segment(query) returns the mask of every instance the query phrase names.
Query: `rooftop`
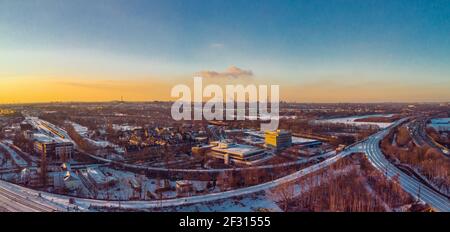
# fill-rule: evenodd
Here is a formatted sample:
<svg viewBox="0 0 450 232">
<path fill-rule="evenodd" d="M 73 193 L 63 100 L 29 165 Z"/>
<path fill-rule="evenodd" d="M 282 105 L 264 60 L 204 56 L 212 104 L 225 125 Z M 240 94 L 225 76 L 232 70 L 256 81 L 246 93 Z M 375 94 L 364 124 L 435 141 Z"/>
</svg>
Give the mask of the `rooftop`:
<svg viewBox="0 0 450 232">
<path fill-rule="evenodd" d="M 277 130 L 273 131 L 266 131 L 265 134 L 268 135 L 276 135 L 274 136 L 283 135 L 291 135 L 291 133 L 285 130 Z"/>
<path fill-rule="evenodd" d="M 41 143 L 67 143 L 71 141 L 57 137 L 51 137 L 45 134 L 41 133 L 34 133 L 33 136 L 34 140 L 35 140 Z"/>
<path fill-rule="evenodd" d="M 219 146 L 213 147 L 212 150 L 217 152 L 233 154 L 241 156 L 245 156 L 263 152 L 264 150 L 253 146 L 241 144 L 233 143 L 219 143 Z"/>
</svg>

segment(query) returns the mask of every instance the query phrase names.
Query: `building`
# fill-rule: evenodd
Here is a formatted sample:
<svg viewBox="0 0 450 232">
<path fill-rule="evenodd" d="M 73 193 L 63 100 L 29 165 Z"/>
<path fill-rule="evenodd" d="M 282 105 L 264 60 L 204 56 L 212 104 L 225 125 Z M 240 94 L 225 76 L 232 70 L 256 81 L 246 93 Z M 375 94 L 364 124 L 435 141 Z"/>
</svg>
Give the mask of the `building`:
<svg viewBox="0 0 450 232">
<path fill-rule="evenodd" d="M 23 134 L 24 138 L 28 140 L 32 140 L 34 135 L 33 131 L 29 130 L 25 130 L 24 132 L 23 130 Z"/>
<path fill-rule="evenodd" d="M 192 154 L 194 155 L 201 156 L 205 154 L 206 152 L 210 151 L 213 146 L 211 145 L 199 145 L 197 146 L 193 146 L 191 149 Z"/>
<path fill-rule="evenodd" d="M 82 184 L 80 178 L 74 173 L 70 171 L 63 171 L 59 172 L 56 172 L 52 173 L 51 177 L 53 178 L 53 186 L 56 190 L 60 191 L 63 190 L 74 191 L 78 190 L 82 188 Z"/>
<path fill-rule="evenodd" d="M 88 168 L 84 170 L 81 170 L 82 175 L 96 188 L 99 189 L 103 189 L 108 188 L 113 186 L 117 183 L 117 179 L 112 176 L 107 176 L 102 172 L 98 169 L 94 168 Z"/>
<path fill-rule="evenodd" d="M 26 122 L 22 122 L 20 125 L 21 130 L 24 131 L 29 131 L 33 130 L 33 129 L 32 125 Z"/>
<path fill-rule="evenodd" d="M 336 153 L 338 153 L 344 151 L 346 149 L 346 145 L 342 144 L 340 144 L 336 149 Z"/>
<path fill-rule="evenodd" d="M 79 178 L 75 173 L 68 171 L 66 171 L 64 176 L 63 179 L 65 189 L 69 190 L 70 191 L 74 191 L 80 189 L 82 186 L 81 180 Z"/>
<path fill-rule="evenodd" d="M 265 144 L 267 147 L 274 148 L 278 150 L 280 149 L 284 149 L 290 147 L 292 144 L 292 135 L 290 132 L 282 130 L 278 130 L 274 131 L 266 131 L 265 134 Z"/>
<path fill-rule="evenodd" d="M 193 191 L 193 183 L 191 181 L 185 180 L 179 180 L 181 181 L 176 181 L 176 189 L 177 195 L 184 195 L 189 193 Z"/>
<path fill-rule="evenodd" d="M 212 142 L 211 145 L 214 145 L 208 153 L 209 156 L 217 158 L 223 159 L 226 164 L 231 162 L 238 163 L 249 163 L 263 158 L 267 156 L 266 151 L 257 147 L 252 146 L 248 145 L 234 143 L 229 141 L 223 141 L 221 142 Z"/>
<path fill-rule="evenodd" d="M 49 160 L 53 160 L 60 161 L 64 162 L 72 159 L 72 155 L 74 150 L 74 146 L 72 142 L 65 140 L 57 138 L 53 138 L 43 134 L 33 134 L 34 142 L 34 151 L 42 156 L 46 155 L 44 156 Z"/>
</svg>

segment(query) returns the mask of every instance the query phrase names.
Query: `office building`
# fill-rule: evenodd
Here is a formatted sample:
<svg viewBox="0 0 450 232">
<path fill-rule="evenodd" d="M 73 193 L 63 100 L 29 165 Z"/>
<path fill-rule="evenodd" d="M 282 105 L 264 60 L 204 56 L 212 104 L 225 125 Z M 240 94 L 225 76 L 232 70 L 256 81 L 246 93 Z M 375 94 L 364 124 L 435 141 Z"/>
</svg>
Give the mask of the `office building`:
<svg viewBox="0 0 450 232">
<path fill-rule="evenodd" d="M 292 145 L 292 135 L 290 132 L 282 130 L 278 130 L 274 131 L 266 131 L 265 134 L 265 143 L 266 147 L 273 148 L 278 149 L 276 150 L 288 148 Z"/>
</svg>

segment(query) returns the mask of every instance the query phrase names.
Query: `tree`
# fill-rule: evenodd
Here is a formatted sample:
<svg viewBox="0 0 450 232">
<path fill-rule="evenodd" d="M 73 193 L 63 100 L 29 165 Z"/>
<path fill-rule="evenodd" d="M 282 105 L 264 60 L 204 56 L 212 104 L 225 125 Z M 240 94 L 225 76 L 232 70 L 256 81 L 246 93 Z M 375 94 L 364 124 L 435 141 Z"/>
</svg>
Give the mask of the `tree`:
<svg viewBox="0 0 450 232">
<path fill-rule="evenodd" d="M 396 138 L 396 143 L 400 146 L 404 146 L 408 144 L 411 140 L 411 138 L 409 132 L 405 126 L 403 126 L 399 128 L 398 131 Z"/>
<path fill-rule="evenodd" d="M 289 205 L 295 196 L 295 185 L 292 183 L 284 183 L 270 190 L 269 191 L 269 197 L 273 200 L 277 202 L 279 202 L 283 204 L 283 211 L 287 211 L 289 207 Z"/>
</svg>

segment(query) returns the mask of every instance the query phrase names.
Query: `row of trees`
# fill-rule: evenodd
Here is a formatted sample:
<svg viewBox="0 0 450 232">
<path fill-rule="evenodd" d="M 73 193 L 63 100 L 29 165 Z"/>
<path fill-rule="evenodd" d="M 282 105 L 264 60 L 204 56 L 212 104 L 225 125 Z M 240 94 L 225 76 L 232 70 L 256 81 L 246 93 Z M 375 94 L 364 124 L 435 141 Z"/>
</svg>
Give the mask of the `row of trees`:
<svg viewBox="0 0 450 232">
<path fill-rule="evenodd" d="M 413 199 L 408 193 L 404 192 L 400 185 L 394 180 L 386 179 L 381 172 L 373 168 L 365 156 L 356 154 L 343 159 L 334 164 L 329 169 L 308 176 L 295 183 L 285 184 L 273 189 L 270 193 L 271 198 L 278 202 L 281 208 L 285 211 L 337 211 L 356 212 L 379 211 L 391 210 L 400 206 L 413 203 Z"/>
<path fill-rule="evenodd" d="M 403 127 L 399 127 L 395 138 L 396 138 L 396 143 L 397 145 L 402 147 L 408 145 L 412 140 L 411 135 L 410 137 L 409 132 L 405 126 L 401 126 Z"/>
<path fill-rule="evenodd" d="M 426 131 L 431 138 L 438 143 L 449 148 L 450 146 L 450 142 L 449 133 L 444 133 L 440 134 L 437 130 L 431 127 L 427 127 Z"/>
<path fill-rule="evenodd" d="M 404 131 L 403 127 L 390 132 L 381 142 L 381 148 L 384 154 L 392 161 L 408 165 L 416 170 L 439 188 L 439 190 L 445 194 L 450 194 L 450 159 L 446 157 L 438 150 L 426 145 L 419 147 L 414 144 L 415 143 L 409 142 L 411 138 L 409 134 Z M 392 143 L 395 136 L 397 144 Z"/>
</svg>

